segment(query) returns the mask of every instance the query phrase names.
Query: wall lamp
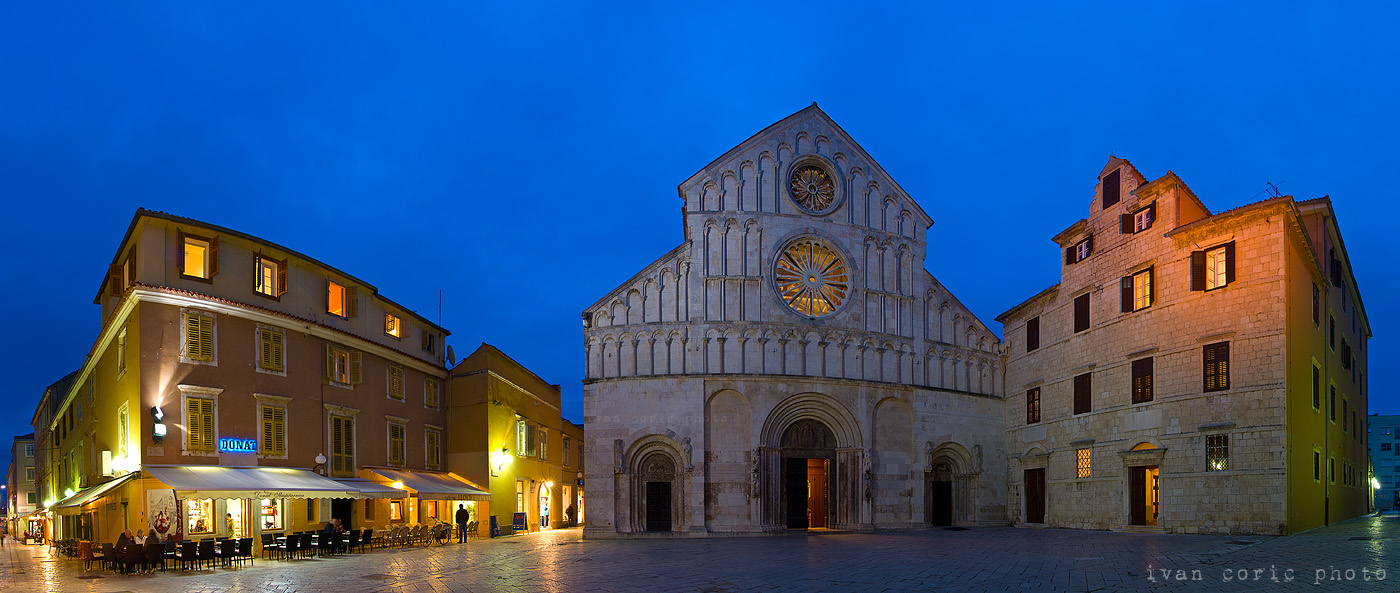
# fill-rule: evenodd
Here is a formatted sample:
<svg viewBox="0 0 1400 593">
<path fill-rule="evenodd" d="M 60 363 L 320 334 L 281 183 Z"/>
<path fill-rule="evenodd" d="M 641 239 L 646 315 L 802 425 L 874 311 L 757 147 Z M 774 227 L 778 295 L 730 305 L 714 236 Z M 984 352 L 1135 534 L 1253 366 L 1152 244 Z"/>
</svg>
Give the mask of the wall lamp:
<svg viewBox="0 0 1400 593">
<path fill-rule="evenodd" d="M 327 459 L 322 453 L 318 453 L 314 460 L 315 460 L 316 464 L 312 469 L 313 472 L 323 475 L 325 474 L 324 469 Z"/>
<path fill-rule="evenodd" d="M 167 433 L 167 426 L 163 423 L 164 414 L 163 410 L 158 406 L 153 406 L 150 410 L 153 420 L 152 436 L 154 444 L 161 444 Z"/>
</svg>

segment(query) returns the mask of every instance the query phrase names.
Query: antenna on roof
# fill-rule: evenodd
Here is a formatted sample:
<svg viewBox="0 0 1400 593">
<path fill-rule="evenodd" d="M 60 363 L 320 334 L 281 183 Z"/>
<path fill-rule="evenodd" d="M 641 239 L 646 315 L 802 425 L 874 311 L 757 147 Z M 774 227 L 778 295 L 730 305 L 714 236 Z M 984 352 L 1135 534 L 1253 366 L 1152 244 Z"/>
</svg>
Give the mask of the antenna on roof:
<svg viewBox="0 0 1400 593">
<path fill-rule="evenodd" d="M 1279 197 L 1282 195 L 1278 189 L 1277 185 L 1273 183 L 1266 180 L 1265 184 L 1269 186 L 1269 191 L 1272 197 Z M 1285 182 L 1278 182 L 1281 184 Z"/>
<path fill-rule="evenodd" d="M 440 288 L 439 295 L 438 320 L 437 322 L 440 327 L 442 322 L 441 316 L 442 314 L 442 291 Z"/>
</svg>

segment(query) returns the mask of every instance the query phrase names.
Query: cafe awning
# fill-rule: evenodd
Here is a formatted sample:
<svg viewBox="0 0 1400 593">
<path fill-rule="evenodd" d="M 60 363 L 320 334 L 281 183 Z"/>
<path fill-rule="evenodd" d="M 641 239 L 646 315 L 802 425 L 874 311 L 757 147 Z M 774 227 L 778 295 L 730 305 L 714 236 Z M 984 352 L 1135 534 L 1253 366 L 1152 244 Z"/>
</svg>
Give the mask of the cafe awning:
<svg viewBox="0 0 1400 593">
<path fill-rule="evenodd" d="M 23 521 L 30 518 L 38 515 L 44 511 L 42 510 L 35 510 L 17 516 L 11 520 L 18 521 Z"/>
<path fill-rule="evenodd" d="M 76 515 L 81 514 L 83 506 L 104 496 L 111 491 L 137 476 L 139 472 L 133 472 L 101 484 L 87 488 L 61 500 L 50 508 L 59 515 Z"/>
<path fill-rule="evenodd" d="M 375 468 L 367 468 L 372 472 L 394 483 L 401 483 L 404 490 L 410 491 L 418 498 L 424 500 L 445 500 L 490 501 L 490 494 L 452 473 L 429 472 Z"/>
<path fill-rule="evenodd" d="M 397 489 L 390 486 L 363 479 L 337 479 L 334 480 L 350 489 L 358 490 L 361 498 L 374 499 L 395 499 L 408 497 L 408 493 L 403 490 Z"/>
<path fill-rule="evenodd" d="M 305 469 L 270 467 L 228 467 L 209 465 L 158 466 L 147 465 L 142 468 L 152 477 L 174 490 L 180 498 L 189 499 L 213 498 L 230 499 L 255 499 L 362 498 L 358 491 Z"/>
</svg>

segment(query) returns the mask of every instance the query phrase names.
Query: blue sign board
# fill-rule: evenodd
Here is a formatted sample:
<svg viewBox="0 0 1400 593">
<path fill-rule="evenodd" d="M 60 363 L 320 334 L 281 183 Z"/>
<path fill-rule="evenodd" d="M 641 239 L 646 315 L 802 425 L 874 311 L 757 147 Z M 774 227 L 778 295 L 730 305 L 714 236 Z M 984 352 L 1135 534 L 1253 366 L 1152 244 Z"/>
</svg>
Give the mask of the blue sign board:
<svg viewBox="0 0 1400 593">
<path fill-rule="evenodd" d="M 257 450 L 257 441 L 253 439 L 220 438 L 219 443 L 219 450 L 224 452 L 255 453 Z"/>
</svg>

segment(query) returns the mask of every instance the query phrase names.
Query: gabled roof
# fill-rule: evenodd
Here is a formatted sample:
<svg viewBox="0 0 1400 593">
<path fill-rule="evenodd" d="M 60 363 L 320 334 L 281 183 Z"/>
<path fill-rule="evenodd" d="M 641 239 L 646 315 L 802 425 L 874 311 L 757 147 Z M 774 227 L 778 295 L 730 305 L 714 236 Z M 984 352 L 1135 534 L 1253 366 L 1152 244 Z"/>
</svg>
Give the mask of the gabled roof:
<svg viewBox="0 0 1400 593">
<path fill-rule="evenodd" d="M 907 197 L 920 216 L 931 225 L 933 220 L 912 197 L 898 183 L 854 138 L 813 102 L 810 106 L 804 108 L 766 127 L 716 158 L 678 185 L 678 195 L 684 201 L 684 188 L 713 167 L 726 161 L 747 150 L 751 144 L 758 142 L 776 130 L 786 127 L 799 120 L 810 117 L 818 118 L 828 125 L 837 133 L 841 135 L 842 139 L 858 152 L 858 156 L 872 168 L 902 196 Z"/>
</svg>

